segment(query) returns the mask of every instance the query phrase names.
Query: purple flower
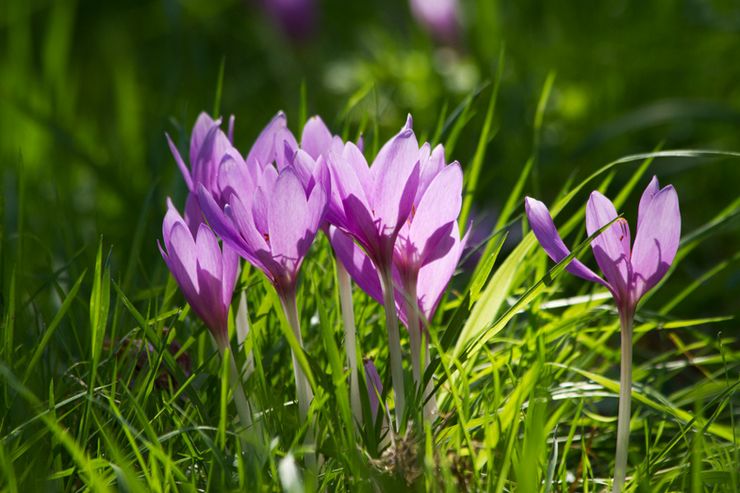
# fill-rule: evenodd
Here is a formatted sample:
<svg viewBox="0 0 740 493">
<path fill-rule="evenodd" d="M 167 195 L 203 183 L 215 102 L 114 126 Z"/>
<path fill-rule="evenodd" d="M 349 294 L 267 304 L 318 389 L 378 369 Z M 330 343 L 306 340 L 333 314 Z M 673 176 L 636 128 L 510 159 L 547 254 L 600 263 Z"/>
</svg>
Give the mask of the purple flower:
<svg viewBox="0 0 740 493">
<path fill-rule="evenodd" d="M 352 143 L 346 143 L 341 150 L 333 145 L 328 152 L 328 162 L 331 175 L 331 198 L 327 220 L 350 235 L 360 244 L 381 272 L 390 269 L 395 241 L 400 230 L 411 212 L 420 182 L 420 159 L 422 155 L 411 126 L 412 122 L 410 115 L 406 124 L 399 133 L 383 146 L 370 167 L 358 147 Z"/>
<path fill-rule="evenodd" d="M 197 198 L 197 188 L 200 183 L 218 200 L 220 200 L 220 190 L 217 177 L 221 162 L 227 157 L 234 159 L 241 159 L 239 153 L 232 146 L 233 136 L 234 116 L 230 117 L 228 127 L 228 136 L 220 129 L 221 119 L 214 120 L 203 111 L 198 117 L 192 131 L 189 152 L 189 158 L 190 168 L 187 167 L 177 148 L 168 134 L 166 136 L 169 147 L 181 172 L 190 193 L 186 201 L 185 212 L 185 221 L 194 236 L 202 221 L 202 215 Z"/>
<path fill-rule="evenodd" d="M 571 273 L 584 279 L 604 285 L 612 294 L 622 315 L 631 318 L 635 308 L 642 296 L 660 281 L 669 268 L 676 254 L 680 238 L 681 220 L 677 194 L 671 184 L 660 190 L 657 178 L 653 177 L 643 194 L 639 203 L 638 218 L 634 244 L 630 248 L 630 230 L 627 221 L 621 218 L 616 221 L 592 241 L 591 245 L 596 261 L 604 275 L 600 277 L 578 260 L 574 258 L 566 268 Z M 560 237 L 547 208 L 542 202 L 526 197 L 525 202 L 526 212 L 533 232 L 548 255 L 557 263 L 571 254 Z M 586 232 L 591 235 L 616 218 L 617 213 L 611 201 L 597 191 L 593 191 L 589 199 L 586 210 Z"/>
<path fill-rule="evenodd" d="M 411 11 L 417 22 L 425 28 L 433 37 L 439 41 L 449 43 L 455 42 L 458 39 L 460 26 L 458 0 L 410 0 Z"/>
<path fill-rule="evenodd" d="M 289 166 L 279 173 L 269 164 L 264 170 L 260 180 L 252 193 L 240 195 L 234 192 L 228 197 L 223 211 L 201 185 L 199 195 L 204 212 L 210 223 L 222 239 L 242 256 L 265 273 L 282 296 L 294 293 L 300 267 L 322 221 L 327 201 L 327 195 L 322 185 L 316 183 L 310 188 L 305 188 L 295 171 Z"/>
<path fill-rule="evenodd" d="M 163 222 L 163 238 L 165 249 L 158 243 L 163 258 L 192 309 L 205 322 L 221 349 L 228 344 L 228 313 L 231 302 L 238 269 L 238 258 L 235 252 L 226 245 L 221 248 L 214 234 L 205 223 L 200 223 L 195 236 L 168 198 L 168 209 Z"/>
</svg>

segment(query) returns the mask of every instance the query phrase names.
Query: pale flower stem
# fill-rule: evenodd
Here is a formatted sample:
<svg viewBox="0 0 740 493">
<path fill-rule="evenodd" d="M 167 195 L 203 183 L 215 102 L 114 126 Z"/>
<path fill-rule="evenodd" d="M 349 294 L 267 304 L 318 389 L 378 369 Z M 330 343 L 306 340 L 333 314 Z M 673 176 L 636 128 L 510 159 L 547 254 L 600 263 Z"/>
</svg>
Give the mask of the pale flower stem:
<svg viewBox="0 0 740 493">
<path fill-rule="evenodd" d="M 238 347 L 242 349 L 249 334 L 249 319 L 246 298 L 246 293 L 242 290 L 235 319 Z M 246 354 L 246 358 L 243 369 L 243 381 L 247 381 L 254 370 L 254 355 L 253 351 Z"/>
<path fill-rule="evenodd" d="M 295 378 L 300 422 L 302 423 L 306 421 L 310 404 L 313 398 L 313 393 L 307 378 L 297 359 L 295 352 L 291 350 L 292 360 Z M 301 348 L 303 349 L 303 344 L 297 305 L 295 293 L 281 300 L 285 316 Z M 315 445 L 314 432 L 309 423 L 307 430 L 304 444 L 310 447 Z M 315 454 L 311 453 L 307 453 L 304 457 L 308 467 L 313 470 L 316 466 Z"/>
<path fill-rule="evenodd" d="M 621 493 L 626 477 L 630 424 L 631 393 L 632 377 L 632 337 L 633 319 L 631 315 L 620 316 L 621 328 L 621 352 L 620 375 L 620 388 L 617 430 L 617 441 L 615 459 L 615 468 L 612 493 Z"/>
<path fill-rule="evenodd" d="M 345 345 L 350 373 L 350 397 L 353 414 L 357 424 L 362 422 L 362 410 L 360 398 L 357 362 L 356 330 L 353 310 L 352 289 L 350 277 L 348 273 L 340 261 L 336 260 L 336 265 L 341 307 L 344 329 L 345 341 Z"/>
<path fill-rule="evenodd" d="M 424 420 L 431 421 L 437 413 L 436 397 L 433 395 L 434 389 L 434 383 L 433 379 L 430 379 L 424 391 L 424 398 L 428 399 L 424 405 Z M 425 330 L 422 334 L 422 347 L 424 350 L 423 358 L 424 362 L 423 367 L 422 378 L 428 368 L 430 363 L 429 344 L 429 337 Z"/>
<path fill-rule="evenodd" d="M 383 292 L 388 338 L 392 380 L 395 402 L 395 430 L 399 431 L 405 408 L 404 379 L 401 354 L 400 337 L 398 323 L 395 306 L 393 281 L 391 268 L 389 266 L 381 271 L 380 276 Z"/>
</svg>

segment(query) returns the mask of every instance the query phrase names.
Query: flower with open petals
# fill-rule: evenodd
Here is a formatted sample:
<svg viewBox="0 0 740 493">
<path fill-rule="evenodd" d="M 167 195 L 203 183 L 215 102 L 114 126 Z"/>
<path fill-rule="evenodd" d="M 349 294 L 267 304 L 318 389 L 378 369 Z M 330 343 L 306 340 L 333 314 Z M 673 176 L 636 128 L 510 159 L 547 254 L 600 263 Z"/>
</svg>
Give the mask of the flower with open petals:
<svg viewBox="0 0 740 493">
<path fill-rule="evenodd" d="M 159 243 L 160 251 L 164 260 L 194 312 L 200 317 L 209 329 L 220 347 L 225 347 L 228 343 L 228 313 L 232 298 L 238 269 L 238 258 L 236 253 L 226 245 L 220 247 L 215 235 L 205 223 L 200 224 L 194 236 L 183 218 L 168 198 L 168 209 L 163 222 L 163 237 L 165 248 Z"/>
<path fill-rule="evenodd" d="M 643 295 L 658 283 L 668 270 L 676 255 L 680 238 L 681 220 L 677 193 L 671 184 L 660 190 L 657 178 L 653 177 L 643 194 L 639 203 L 638 218 L 634 244 L 631 246 L 629 225 L 625 219 L 619 218 L 592 241 L 591 245 L 595 259 L 604 275 L 600 277 L 577 259 L 573 259 L 565 270 L 584 279 L 604 285 L 612 294 L 622 314 L 631 317 L 637 304 Z M 525 201 L 526 212 L 533 232 L 548 255 L 557 263 L 571 254 L 560 237 L 546 206 L 540 201 L 527 197 Z M 586 227 L 589 236 L 618 217 L 613 203 L 597 191 L 593 191 L 589 199 L 586 210 Z"/>
</svg>

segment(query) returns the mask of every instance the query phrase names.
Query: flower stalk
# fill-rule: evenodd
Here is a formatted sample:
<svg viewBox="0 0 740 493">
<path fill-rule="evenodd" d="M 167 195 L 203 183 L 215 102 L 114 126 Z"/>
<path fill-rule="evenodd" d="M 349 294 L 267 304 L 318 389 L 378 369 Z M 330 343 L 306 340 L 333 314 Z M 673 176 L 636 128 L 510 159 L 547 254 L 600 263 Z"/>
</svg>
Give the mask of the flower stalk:
<svg viewBox="0 0 740 493">
<path fill-rule="evenodd" d="M 625 481 L 627 465 L 630 425 L 632 370 L 632 342 L 633 316 L 629 314 L 620 314 L 621 336 L 620 386 L 617 429 L 617 441 L 615 457 L 615 468 L 613 486 L 613 493 L 621 493 Z"/>
<path fill-rule="evenodd" d="M 386 319 L 386 324 L 388 335 L 392 382 L 395 398 L 396 431 L 399 431 L 405 408 L 404 377 L 403 372 L 399 328 L 395 309 L 394 290 L 391 267 L 387 266 L 380 273 Z"/>
<path fill-rule="evenodd" d="M 349 274 L 341 262 L 337 260 L 336 265 L 337 279 L 339 288 L 340 302 L 341 309 L 344 328 L 345 344 L 350 372 L 350 398 L 353 415 L 357 423 L 362 423 L 362 411 L 359 390 L 359 383 L 357 362 L 356 330 L 353 310 L 352 289 L 351 282 Z"/>
</svg>

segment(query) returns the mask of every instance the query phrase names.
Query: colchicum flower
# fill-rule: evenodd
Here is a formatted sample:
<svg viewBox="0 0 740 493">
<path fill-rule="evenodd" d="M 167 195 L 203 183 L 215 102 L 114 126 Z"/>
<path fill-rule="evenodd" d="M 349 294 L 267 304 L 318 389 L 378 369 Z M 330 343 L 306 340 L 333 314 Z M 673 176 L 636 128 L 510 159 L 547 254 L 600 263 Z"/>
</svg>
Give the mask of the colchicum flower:
<svg viewBox="0 0 740 493">
<path fill-rule="evenodd" d="M 329 174 L 323 159 L 314 160 L 309 153 L 299 148 L 294 137 L 287 129 L 284 115 L 280 113 L 268 125 L 258 138 L 243 164 L 236 160 L 224 160 L 218 172 L 218 183 L 222 193 L 223 207 L 202 184 L 199 188 L 199 200 L 208 221 L 223 241 L 253 265 L 263 271 L 276 289 L 293 332 L 302 347 L 302 340 L 297 309 L 296 290 L 300 267 L 323 221 L 328 199 L 328 191 L 325 186 L 329 181 Z M 308 381 L 293 354 L 293 360 L 301 419 L 305 419 L 312 394 Z"/>
<path fill-rule="evenodd" d="M 615 467 L 614 492 L 620 492 L 624 483 L 626 473 L 631 391 L 632 328 L 634 312 L 640 299 L 662 279 L 674 260 L 680 241 L 681 220 L 677 193 L 671 184 L 660 190 L 657 178 L 653 177 L 643 194 L 639 204 L 637 225 L 634 242 L 631 247 L 629 226 L 626 220 L 619 218 L 612 202 L 597 191 L 592 192 L 586 208 L 586 226 L 589 237 L 609 223 L 615 221 L 591 242 L 594 256 L 605 278 L 600 277 L 578 260 L 573 259 L 565 269 L 569 272 L 581 278 L 602 284 L 613 294 L 620 316 L 622 342 L 620 392 Z M 556 263 L 566 258 L 570 253 L 558 233 L 548 210 L 542 202 L 526 197 L 525 202 L 526 213 L 533 231 L 545 251 Z"/>
<path fill-rule="evenodd" d="M 372 198 L 365 197 L 355 198 L 348 191 L 354 185 L 341 182 L 349 174 L 349 180 L 367 173 L 366 164 L 350 151 L 343 164 L 356 170 L 354 175 L 336 170 L 343 162 L 332 161 L 335 183 L 334 204 L 339 211 L 333 218 L 338 226 L 330 229 L 330 239 L 337 256 L 358 285 L 392 312 L 395 304 L 398 315 L 409 330 L 414 380 L 420 386 L 426 362 L 422 358 L 422 348 L 428 348 L 428 342 L 424 336 L 424 322 L 431 318 L 459 260 L 463 244 L 460 239 L 458 221 L 462 200 L 462 172 L 457 162 L 445 166 L 443 147 L 438 145 L 433 151 L 427 143 L 419 149 L 412 132 L 410 118 L 405 129 L 383 148 L 375 160 L 386 159 L 381 165 L 410 169 L 408 181 L 399 180 L 394 200 L 400 204 L 404 219 L 388 228 L 391 234 L 381 235 L 382 228 L 375 229 L 351 222 L 363 214 L 371 216 L 368 220 L 378 224 L 383 223 L 374 207 Z M 390 266 L 386 259 L 385 242 L 393 241 Z M 364 210 L 362 214 L 341 215 L 348 210 L 353 205 L 355 210 Z M 427 416 L 431 415 L 432 407 L 427 407 Z M 364 247 L 364 251 L 356 245 L 355 240 Z M 363 209 L 365 205 L 370 208 L 369 214 Z M 400 148 L 389 152 L 392 145 Z M 398 139 L 407 139 L 402 145 Z M 355 189 L 363 189 L 355 183 Z M 344 208 L 337 206 L 340 201 Z"/>
<path fill-rule="evenodd" d="M 225 245 L 221 248 L 214 234 L 206 224 L 201 223 L 194 237 L 184 220 L 168 198 L 168 209 L 163 222 L 163 237 L 165 248 L 159 244 L 160 251 L 165 262 L 181 289 L 186 300 L 193 310 L 203 321 L 221 349 L 228 345 L 228 313 L 232 298 L 238 270 L 238 256 L 232 249 Z"/>
<path fill-rule="evenodd" d="M 331 200 L 327 216 L 328 221 L 352 237 L 365 251 L 379 272 L 386 309 L 386 320 L 391 360 L 391 370 L 396 406 L 397 429 L 404 412 L 405 400 L 398 322 L 395 312 L 392 308 L 394 295 L 392 268 L 394 245 L 399 232 L 411 212 L 419 184 L 421 152 L 411 126 L 411 116 L 399 133 L 383 146 L 370 167 L 358 147 L 352 143 L 347 143 L 341 148 L 332 145 L 328 153 L 328 161 L 331 174 Z"/>
<path fill-rule="evenodd" d="M 187 302 L 208 328 L 212 335 L 222 356 L 230 359 L 231 382 L 236 406 L 243 426 L 248 427 L 252 426 L 252 413 L 239 379 L 233 356 L 229 350 L 228 325 L 228 317 L 239 266 L 238 255 L 227 245 L 220 247 L 217 238 L 205 223 L 200 223 L 195 234 L 191 233 L 190 228 L 168 198 L 168 210 L 163 221 L 163 237 L 165 248 L 158 244 L 162 257 L 179 286 Z M 260 427 L 256 426 L 256 434 L 261 434 Z"/>
</svg>

